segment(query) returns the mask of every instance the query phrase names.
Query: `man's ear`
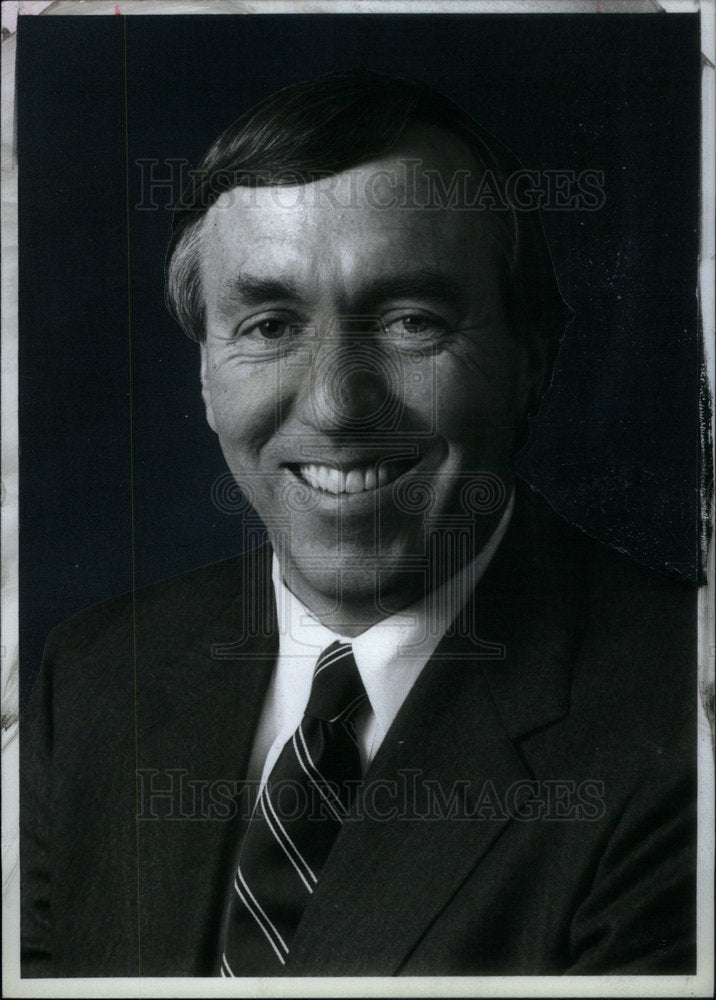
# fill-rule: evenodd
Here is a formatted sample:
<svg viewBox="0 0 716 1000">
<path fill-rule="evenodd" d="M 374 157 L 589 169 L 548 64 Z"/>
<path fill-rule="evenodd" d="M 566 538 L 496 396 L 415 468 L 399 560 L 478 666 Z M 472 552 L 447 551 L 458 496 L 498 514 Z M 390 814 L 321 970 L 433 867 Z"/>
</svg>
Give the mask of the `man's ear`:
<svg viewBox="0 0 716 1000">
<path fill-rule="evenodd" d="M 522 363 L 520 379 L 519 405 L 523 417 L 535 414 L 538 409 L 543 392 L 548 386 L 551 375 L 553 356 L 552 343 L 546 338 L 534 333 L 524 333 L 522 344 Z"/>
<path fill-rule="evenodd" d="M 208 377 L 208 353 L 206 343 L 200 344 L 201 358 L 201 363 L 200 372 L 202 397 L 204 402 L 207 421 L 212 430 L 216 433 L 216 426 Z"/>
</svg>

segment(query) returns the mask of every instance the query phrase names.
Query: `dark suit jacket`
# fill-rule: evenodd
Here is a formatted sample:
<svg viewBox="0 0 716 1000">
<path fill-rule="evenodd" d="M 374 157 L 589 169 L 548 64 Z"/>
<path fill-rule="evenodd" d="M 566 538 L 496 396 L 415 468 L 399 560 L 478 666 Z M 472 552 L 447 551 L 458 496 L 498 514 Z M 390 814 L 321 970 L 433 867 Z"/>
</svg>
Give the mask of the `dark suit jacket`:
<svg viewBox="0 0 716 1000">
<path fill-rule="evenodd" d="M 684 973 L 695 970 L 695 592 L 592 542 L 525 491 L 507 534 L 453 636 L 447 635 L 420 676 L 367 773 L 354 820 L 345 823 L 293 941 L 286 975 Z M 55 630 L 48 643 L 42 675 L 22 724 L 22 884 L 25 975 L 209 975 L 215 967 L 219 924 L 243 822 L 230 797 L 243 778 L 278 643 L 268 550 L 262 549 L 91 608 Z"/>
</svg>

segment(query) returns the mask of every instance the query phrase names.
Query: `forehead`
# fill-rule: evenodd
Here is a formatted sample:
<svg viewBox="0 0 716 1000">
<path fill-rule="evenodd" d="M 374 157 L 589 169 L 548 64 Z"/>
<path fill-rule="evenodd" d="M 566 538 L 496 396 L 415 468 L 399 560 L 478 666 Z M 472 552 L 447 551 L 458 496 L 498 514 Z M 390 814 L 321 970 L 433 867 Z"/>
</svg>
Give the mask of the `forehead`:
<svg viewBox="0 0 716 1000">
<path fill-rule="evenodd" d="M 252 271 L 290 274 L 295 281 L 314 286 L 332 278 L 349 287 L 366 279 L 411 267 L 434 270 L 447 268 L 458 279 L 497 268 L 501 229 L 494 214 L 468 204 L 480 178 L 473 157 L 459 138 L 423 129 L 390 155 L 305 185 L 232 188 L 221 196 L 205 216 L 201 237 L 204 288 L 209 293 L 234 271 L 250 267 Z"/>
</svg>

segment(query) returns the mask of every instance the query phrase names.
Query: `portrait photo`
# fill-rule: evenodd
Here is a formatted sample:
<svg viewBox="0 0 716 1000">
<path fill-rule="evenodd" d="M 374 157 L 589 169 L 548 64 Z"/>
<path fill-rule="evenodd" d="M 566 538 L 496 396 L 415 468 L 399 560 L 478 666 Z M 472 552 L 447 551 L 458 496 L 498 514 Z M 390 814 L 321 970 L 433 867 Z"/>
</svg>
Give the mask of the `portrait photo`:
<svg viewBox="0 0 716 1000">
<path fill-rule="evenodd" d="M 17 996 L 44 996 L 50 982 L 96 995 L 172 995 L 171 981 L 239 979 L 227 995 L 293 995 L 316 977 L 340 977 L 340 992 L 358 996 L 370 976 L 383 996 L 408 976 L 418 995 L 488 995 L 496 977 L 513 977 L 527 996 L 554 983 L 624 995 L 708 996 L 713 983 L 713 854 L 709 774 L 713 763 L 712 446 L 713 289 L 709 293 L 705 150 L 713 147 L 713 67 L 705 77 L 712 5 L 608 2 L 552 4 L 350 4 L 116 4 L 53 3 L 3 38 L 14 68 L 13 129 L 2 150 L 17 191 L 17 244 L 3 249 L 17 282 L 4 284 L 3 383 L 17 404 L 3 409 L 4 598 L 3 725 L 12 736 L 3 807 L 9 831 L 5 937 Z"/>
</svg>

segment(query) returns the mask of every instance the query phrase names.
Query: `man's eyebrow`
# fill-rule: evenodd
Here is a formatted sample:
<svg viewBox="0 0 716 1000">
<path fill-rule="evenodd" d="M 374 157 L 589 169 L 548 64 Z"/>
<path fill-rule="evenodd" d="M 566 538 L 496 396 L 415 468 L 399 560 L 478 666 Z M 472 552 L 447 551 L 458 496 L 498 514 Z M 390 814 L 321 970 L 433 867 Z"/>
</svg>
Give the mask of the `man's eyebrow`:
<svg viewBox="0 0 716 1000">
<path fill-rule="evenodd" d="M 369 281 L 359 292 L 356 297 L 359 301 L 353 305 L 368 310 L 388 300 L 408 298 L 430 299 L 451 304 L 464 305 L 466 297 L 465 289 L 459 281 L 450 275 L 434 270 L 417 269 L 409 272 L 399 272 Z M 218 296 L 218 308 L 229 314 L 237 305 L 254 306 L 277 300 L 300 300 L 302 296 L 298 287 L 290 278 L 264 278 L 244 272 L 239 272 L 223 281 Z"/>
<path fill-rule="evenodd" d="M 365 305 L 377 305 L 388 300 L 406 298 L 431 299 L 452 304 L 463 304 L 467 293 L 462 285 L 456 278 L 438 271 L 420 269 L 413 271 L 393 274 L 370 282 L 362 291 L 360 296 Z"/>
<path fill-rule="evenodd" d="M 283 279 L 261 278 L 242 271 L 228 278 L 223 282 L 218 295 L 218 305 L 221 310 L 228 311 L 237 304 L 252 306 L 273 300 L 298 299 L 300 295 L 297 286 L 289 279 Z"/>
</svg>

